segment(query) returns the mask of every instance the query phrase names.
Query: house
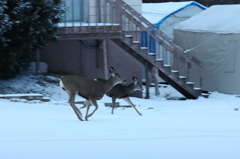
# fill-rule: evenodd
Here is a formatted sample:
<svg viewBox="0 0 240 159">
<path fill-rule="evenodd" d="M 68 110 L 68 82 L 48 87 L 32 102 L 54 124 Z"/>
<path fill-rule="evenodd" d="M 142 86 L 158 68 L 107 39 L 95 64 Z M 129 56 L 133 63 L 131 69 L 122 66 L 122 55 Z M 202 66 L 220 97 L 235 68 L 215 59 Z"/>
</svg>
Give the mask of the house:
<svg viewBox="0 0 240 159">
<path fill-rule="evenodd" d="M 144 31 L 160 45 L 162 46 L 165 51 L 179 57 L 179 62 L 188 63 L 188 64 L 195 63 L 199 66 L 198 60 L 183 56 L 183 50 L 174 43 L 165 35 L 159 30 L 154 30 L 157 29 L 147 20 L 141 16 L 141 0 L 130 0 L 126 1 L 120 0 L 66 0 L 64 5 L 67 10 L 63 17 L 63 21 L 59 24 L 58 35 L 62 38 L 56 43 L 51 43 L 42 50 L 39 51 L 40 57 L 40 61 L 48 63 L 48 71 L 69 74 L 76 74 L 93 79 L 94 78 L 109 78 L 109 67 L 114 67 L 118 73 L 125 77 L 128 82 L 131 82 L 132 76 L 136 76 L 138 79 L 142 79 L 142 64 L 148 69 L 155 67 L 159 70 L 159 76 L 170 84 L 188 98 L 195 99 L 201 94 L 201 88 L 195 89 L 193 84 L 188 81 L 188 74 L 183 72 L 172 71 L 172 66 L 164 66 L 164 60 L 157 60 L 155 56 L 149 53 L 148 48 L 142 48 L 140 40 L 141 36 L 140 32 Z M 143 93 L 139 92 L 135 92 L 135 96 L 141 97 Z M 156 31 L 153 35 L 149 30 L 149 28 Z"/>
<path fill-rule="evenodd" d="M 240 87 L 239 83 L 240 75 L 240 18 L 240 5 L 215 5 L 192 17 L 187 20 L 180 23 L 174 28 L 174 41 L 179 45 L 185 49 L 188 53 L 198 59 L 203 64 L 202 77 L 202 89 L 208 91 L 216 91 L 226 93 L 236 94 L 240 94 Z M 190 79 L 198 78 L 198 73 L 191 71 L 190 74 Z"/>
</svg>

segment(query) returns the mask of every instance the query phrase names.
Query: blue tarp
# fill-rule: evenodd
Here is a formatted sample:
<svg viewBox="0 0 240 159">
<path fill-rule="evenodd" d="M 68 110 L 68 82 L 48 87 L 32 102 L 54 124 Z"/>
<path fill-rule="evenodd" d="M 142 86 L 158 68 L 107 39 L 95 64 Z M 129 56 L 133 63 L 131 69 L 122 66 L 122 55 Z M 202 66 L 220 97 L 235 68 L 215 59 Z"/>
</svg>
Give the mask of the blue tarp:
<svg viewBox="0 0 240 159">
<path fill-rule="evenodd" d="M 150 53 L 156 53 L 156 45 L 155 40 L 150 37 L 149 37 L 147 33 L 143 31 L 141 31 L 141 47 L 148 47 Z M 158 28 L 159 29 L 161 24 L 171 16 L 180 11 L 192 5 L 198 6 L 200 8 L 204 10 L 206 9 L 206 7 L 198 3 L 193 1 L 194 2 L 191 2 L 183 7 L 182 7 L 175 11 L 167 15 L 158 22 L 159 23 L 153 24 L 156 28 Z M 150 32 L 154 33 L 153 31 Z"/>
</svg>

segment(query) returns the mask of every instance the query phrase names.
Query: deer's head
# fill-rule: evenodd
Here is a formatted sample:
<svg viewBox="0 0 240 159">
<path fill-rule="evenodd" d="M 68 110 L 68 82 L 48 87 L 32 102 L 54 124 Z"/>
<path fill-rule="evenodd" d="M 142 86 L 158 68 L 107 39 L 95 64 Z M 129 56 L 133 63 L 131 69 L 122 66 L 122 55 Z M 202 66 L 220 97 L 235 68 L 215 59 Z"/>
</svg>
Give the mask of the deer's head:
<svg viewBox="0 0 240 159">
<path fill-rule="evenodd" d="M 122 77 L 121 76 L 121 75 L 117 74 L 119 73 L 116 73 L 114 68 L 112 66 L 109 70 L 111 75 L 112 80 L 113 78 L 114 85 L 121 83 L 125 83 L 127 81 Z"/>
<path fill-rule="evenodd" d="M 134 91 L 141 90 L 143 90 L 141 85 L 138 81 L 137 77 L 133 76 L 132 79 L 133 84 L 134 82 Z"/>
</svg>

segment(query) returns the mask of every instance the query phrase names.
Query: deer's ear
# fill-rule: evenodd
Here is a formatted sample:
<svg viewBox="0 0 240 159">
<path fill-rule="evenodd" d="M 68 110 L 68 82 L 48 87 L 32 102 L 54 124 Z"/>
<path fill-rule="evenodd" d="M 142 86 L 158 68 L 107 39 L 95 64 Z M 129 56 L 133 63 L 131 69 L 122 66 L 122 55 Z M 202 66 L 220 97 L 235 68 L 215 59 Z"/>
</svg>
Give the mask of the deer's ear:
<svg viewBox="0 0 240 159">
<path fill-rule="evenodd" d="M 109 70 L 110 73 L 113 77 L 115 74 L 115 70 L 112 66 Z"/>
<path fill-rule="evenodd" d="M 132 79 L 132 81 L 136 84 L 138 81 L 137 77 L 133 76 Z"/>
</svg>

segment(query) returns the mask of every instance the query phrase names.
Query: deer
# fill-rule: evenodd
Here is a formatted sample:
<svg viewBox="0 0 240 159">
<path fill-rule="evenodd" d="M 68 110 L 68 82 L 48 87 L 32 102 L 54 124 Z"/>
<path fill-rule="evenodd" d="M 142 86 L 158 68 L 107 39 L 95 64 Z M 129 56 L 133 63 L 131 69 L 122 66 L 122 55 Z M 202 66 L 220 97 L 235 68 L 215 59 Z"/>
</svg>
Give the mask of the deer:
<svg viewBox="0 0 240 159">
<path fill-rule="evenodd" d="M 136 108 L 134 104 L 131 101 L 129 97 L 129 94 L 135 91 L 142 90 L 143 90 L 141 85 L 138 81 L 137 77 L 133 76 L 132 79 L 132 83 L 126 86 L 127 85 L 118 84 L 114 86 L 111 90 L 106 93 L 106 95 L 112 98 L 112 112 L 110 113 L 114 114 L 114 112 L 115 102 L 117 98 L 119 99 L 123 99 L 134 108 L 139 115 L 142 115 Z M 95 81 L 100 81 L 98 82 L 106 83 L 106 80 L 102 79 L 95 79 Z M 90 101 L 86 100 L 83 107 L 81 107 L 81 109 L 86 107 L 86 103 L 90 103 L 88 102 Z"/>
<path fill-rule="evenodd" d="M 86 99 L 88 101 L 85 103 L 87 108 L 86 113 L 85 120 L 88 121 L 88 118 L 92 116 L 96 111 L 98 108 L 97 100 L 101 100 L 104 95 L 104 94 L 117 84 L 120 83 L 126 82 L 126 80 L 117 73 L 116 73 L 114 68 L 112 66 L 109 70 L 111 76 L 105 83 L 83 77 L 76 75 L 68 75 L 63 77 L 60 81 L 60 86 L 66 91 L 69 96 L 69 100 L 68 101 L 79 120 L 84 121 L 81 117 L 82 115 L 81 111 L 76 107 L 75 103 L 75 99 L 76 95 L 78 95 Z M 95 106 L 95 108 L 91 114 L 88 114 L 88 113 L 91 103 Z"/>
</svg>

